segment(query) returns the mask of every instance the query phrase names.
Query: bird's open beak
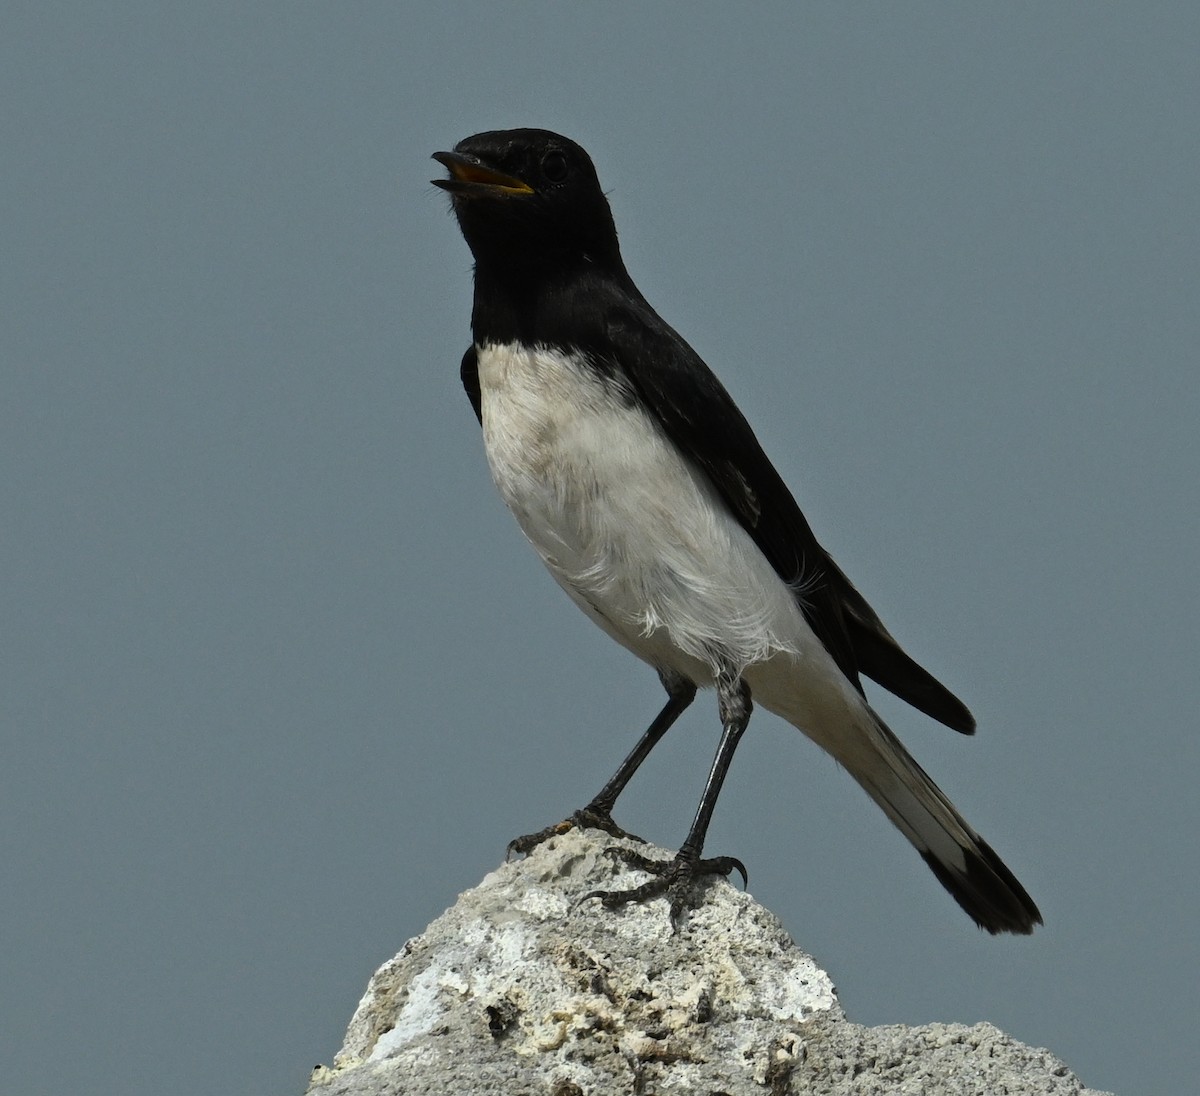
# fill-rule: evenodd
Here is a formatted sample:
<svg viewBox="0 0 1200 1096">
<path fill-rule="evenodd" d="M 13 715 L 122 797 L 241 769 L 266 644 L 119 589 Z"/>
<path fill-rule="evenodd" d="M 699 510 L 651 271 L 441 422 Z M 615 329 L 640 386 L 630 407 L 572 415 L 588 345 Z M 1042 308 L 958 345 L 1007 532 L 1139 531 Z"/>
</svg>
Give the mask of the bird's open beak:
<svg viewBox="0 0 1200 1096">
<path fill-rule="evenodd" d="M 476 196 L 525 195 L 534 193 L 534 189 L 519 179 L 491 169 L 474 159 L 455 152 L 435 152 L 432 157 L 447 168 L 451 178 L 432 180 L 433 184 L 457 196 L 470 197 Z"/>
</svg>

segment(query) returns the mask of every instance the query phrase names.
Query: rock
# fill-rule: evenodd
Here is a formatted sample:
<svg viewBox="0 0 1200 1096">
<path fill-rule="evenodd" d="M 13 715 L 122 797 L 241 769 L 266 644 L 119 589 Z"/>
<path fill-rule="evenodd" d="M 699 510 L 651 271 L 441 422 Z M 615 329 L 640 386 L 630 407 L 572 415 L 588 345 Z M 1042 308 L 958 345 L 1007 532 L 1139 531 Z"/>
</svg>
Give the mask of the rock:
<svg viewBox="0 0 1200 1096">
<path fill-rule="evenodd" d="M 572 830 L 487 876 L 372 977 L 332 1068 L 318 1066 L 308 1096 L 621 1096 L 676 1093 L 703 1096 L 779 1096 L 791 1093 L 936 1096 L 1052 1094 L 1096 1096 L 1048 1052 L 1021 1045 L 990 1025 L 865 1028 L 846 1021 L 828 975 L 791 941 L 773 914 L 723 880 L 708 885 L 701 903 L 672 928 L 663 899 L 608 912 L 595 901 L 574 905 L 590 889 L 632 886 L 646 877 L 603 854 L 615 841 L 602 833 Z M 639 844 L 642 852 L 667 858 L 672 854 Z"/>
</svg>

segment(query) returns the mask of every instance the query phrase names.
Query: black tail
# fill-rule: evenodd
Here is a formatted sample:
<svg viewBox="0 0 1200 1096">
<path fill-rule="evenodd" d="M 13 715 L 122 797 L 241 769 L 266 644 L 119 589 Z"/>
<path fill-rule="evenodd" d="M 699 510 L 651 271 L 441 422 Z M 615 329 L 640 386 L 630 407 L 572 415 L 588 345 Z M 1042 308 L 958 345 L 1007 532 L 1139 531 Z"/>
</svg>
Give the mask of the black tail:
<svg viewBox="0 0 1200 1096">
<path fill-rule="evenodd" d="M 1018 880 L 986 842 L 982 840 L 883 722 L 875 717 L 879 736 L 873 736 L 873 751 L 855 751 L 839 759 L 919 852 L 938 879 L 975 923 L 992 934 L 1005 932 L 1028 935 L 1043 920 L 1037 907 Z"/>
</svg>

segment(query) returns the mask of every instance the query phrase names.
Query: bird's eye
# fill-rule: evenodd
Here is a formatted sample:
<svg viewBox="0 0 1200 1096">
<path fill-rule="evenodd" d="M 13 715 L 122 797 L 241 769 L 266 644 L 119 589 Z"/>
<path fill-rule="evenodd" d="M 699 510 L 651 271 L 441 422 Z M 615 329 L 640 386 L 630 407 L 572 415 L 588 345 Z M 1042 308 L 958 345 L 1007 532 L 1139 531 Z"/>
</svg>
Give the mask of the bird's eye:
<svg viewBox="0 0 1200 1096">
<path fill-rule="evenodd" d="M 544 155 L 541 162 L 541 168 L 543 176 L 552 183 L 559 183 L 564 181 L 569 173 L 566 158 L 560 150 L 551 150 Z"/>
</svg>

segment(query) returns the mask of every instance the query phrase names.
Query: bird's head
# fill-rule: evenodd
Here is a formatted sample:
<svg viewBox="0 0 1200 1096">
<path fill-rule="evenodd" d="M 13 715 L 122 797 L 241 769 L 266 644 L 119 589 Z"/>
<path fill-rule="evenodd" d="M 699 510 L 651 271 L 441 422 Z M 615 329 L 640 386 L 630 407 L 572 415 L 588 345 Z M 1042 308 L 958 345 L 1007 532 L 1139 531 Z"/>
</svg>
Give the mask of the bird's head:
<svg viewBox="0 0 1200 1096">
<path fill-rule="evenodd" d="M 478 263 L 502 267 L 580 261 L 602 264 L 620 259 L 614 222 L 590 157 L 578 144 L 558 134 L 537 128 L 482 132 L 458 142 L 453 151 L 433 153 L 433 158 L 446 167 L 450 177 L 432 182 L 450 193 L 460 228 Z"/>
</svg>

